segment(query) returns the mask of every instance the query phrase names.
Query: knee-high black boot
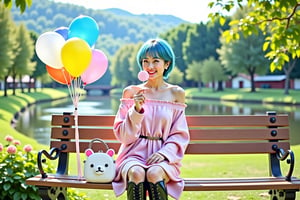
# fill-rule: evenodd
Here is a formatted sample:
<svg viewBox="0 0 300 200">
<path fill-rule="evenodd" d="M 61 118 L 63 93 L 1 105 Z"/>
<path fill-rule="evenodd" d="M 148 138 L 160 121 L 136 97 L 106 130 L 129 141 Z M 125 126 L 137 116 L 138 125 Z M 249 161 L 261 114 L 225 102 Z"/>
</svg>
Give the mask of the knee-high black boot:
<svg viewBox="0 0 300 200">
<path fill-rule="evenodd" d="M 143 182 L 136 184 L 134 182 L 130 182 L 128 183 L 127 192 L 127 199 L 130 200 L 145 200 L 146 198 L 146 194 L 145 183 Z"/>
<path fill-rule="evenodd" d="M 148 188 L 150 200 L 167 200 L 168 198 L 167 188 L 164 181 L 162 180 L 163 181 L 159 181 L 156 183 L 155 184 L 150 182 L 148 184 Z"/>
</svg>

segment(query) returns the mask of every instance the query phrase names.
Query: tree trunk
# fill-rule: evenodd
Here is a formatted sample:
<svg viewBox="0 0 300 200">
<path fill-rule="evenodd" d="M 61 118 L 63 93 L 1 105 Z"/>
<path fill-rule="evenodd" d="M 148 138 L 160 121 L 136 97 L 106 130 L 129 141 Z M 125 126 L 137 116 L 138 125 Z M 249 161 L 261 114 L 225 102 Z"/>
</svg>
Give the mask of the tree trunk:
<svg viewBox="0 0 300 200">
<path fill-rule="evenodd" d="M 294 61 L 288 63 L 287 66 L 289 67 L 285 68 L 285 67 L 283 68 L 286 76 L 284 88 L 284 94 L 287 95 L 289 94 L 289 88 L 290 74 L 294 68 L 296 63 L 296 59 L 292 60 Z"/>
<path fill-rule="evenodd" d="M 289 80 L 290 80 L 288 76 L 287 75 L 285 80 L 284 87 L 284 94 L 287 95 L 289 94 Z"/>
<path fill-rule="evenodd" d="M 198 88 L 200 92 L 202 89 L 201 81 L 198 81 Z"/>
<path fill-rule="evenodd" d="M 224 90 L 223 85 L 223 81 L 218 81 L 218 86 L 217 91 L 223 91 Z"/>
<path fill-rule="evenodd" d="M 251 92 L 256 92 L 255 84 L 254 80 L 255 70 L 251 70 L 249 74 L 250 74 L 251 82 Z"/>
<path fill-rule="evenodd" d="M 6 97 L 7 96 L 8 84 L 7 82 L 8 76 L 5 76 L 4 79 L 4 96 Z"/>
<path fill-rule="evenodd" d="M 15 97 L 16 93 L 16 77 L 14 74 L 12 77 L 13 83 L 12 81 L 13 87 L 13 91 L 12 95 L 14 95 Z"/>
<path fill-rule="evenodd" d="M 24 93 L 24 83 L 22 81 L 22 75 L 20 75 L 19 80 L 20 85 L 21 89 L 21 93 Z"/>
</svg>

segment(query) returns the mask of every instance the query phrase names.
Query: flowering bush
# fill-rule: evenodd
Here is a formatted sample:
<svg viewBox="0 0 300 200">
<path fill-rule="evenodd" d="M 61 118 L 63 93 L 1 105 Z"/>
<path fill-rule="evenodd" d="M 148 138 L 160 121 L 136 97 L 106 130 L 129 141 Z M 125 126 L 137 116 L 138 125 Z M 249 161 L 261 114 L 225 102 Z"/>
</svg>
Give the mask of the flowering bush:
<svg viewBox="0 0 300 200">
<path fill-rule="evenodd" d="M 25 180 L 30 177 L 37 175 L 39 173 L 37 165 L 36 153 L 33 153 L 33 149 L 31 145 L 25 145 L 22 149 L 20 140 L 14 140 L 13 136 L 6 136 L 5 139 L 7 144 L 0 144 L 0 199 L 40 199 L 38 193 L 38 189 L 34 186 L 26 185 Z M 51 171 L 51 167 L 47 167 L 49 171 Z"/>
<path fill-rule="evenodd" d="M 28 144 L 21 148 L 21 143 L 19 140 L 15 140 L 12 136 L 6 136 L 5 139 L 7 143 L 4 145 L 0 143 L 0 200 L 11 200 L 9 199 L 17 200 L 21 199 L 23 200 L 34 199 L 39 200 L 41 199 L 38 193 L 38 188 L 34 186 L 28 185 L 25 184 L 25 180 L 40 173 L 37 167 L 37 154 L 33 152 L 32 145 Z M 83 200 L 88 199 L 84 193 L 81 193 L 72 189 L 68 189 L 67 193 L 68 199 L 73 200 Z M 55 171 L 50 167 L 50 165 L 43 164 L 45 171 L 50 173 Z"/>
</svg>

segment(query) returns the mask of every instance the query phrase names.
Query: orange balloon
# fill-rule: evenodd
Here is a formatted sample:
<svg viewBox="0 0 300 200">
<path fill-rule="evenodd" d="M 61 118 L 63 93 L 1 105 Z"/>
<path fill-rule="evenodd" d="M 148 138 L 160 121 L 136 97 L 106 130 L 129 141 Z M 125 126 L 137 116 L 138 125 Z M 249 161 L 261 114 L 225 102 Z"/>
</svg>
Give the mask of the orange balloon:
<svg viewBox="0 0 300 200">
<path fill-rule="evenodd" d="M 70 84 L 71 82 L 71 81 L 75 78 L 71 76 L 65 69 L 66 68 L 61 68 L 59 69 L 51 67 L 47 65 L 46 64 L 46 69 L 51 78 L 57 82 L 63 84 Z"/>
</svg>

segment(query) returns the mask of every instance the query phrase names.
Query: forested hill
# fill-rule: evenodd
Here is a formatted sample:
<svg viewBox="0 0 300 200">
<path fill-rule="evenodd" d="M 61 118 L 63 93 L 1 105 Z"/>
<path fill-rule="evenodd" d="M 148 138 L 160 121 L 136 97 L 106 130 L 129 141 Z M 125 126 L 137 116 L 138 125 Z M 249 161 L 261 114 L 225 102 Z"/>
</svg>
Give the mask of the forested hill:
<svg viewBox="0 0 300 200">
<path fill-rule="evenodd" d="M 22 14 L 16 9 L 12 9 L 12 13 L 13 19 L 17 22 L 24 22 L 28 29 L 34 31 L 39 35 L 44 32 L 53 30 L 62 26 L 68 27 L 72 20 L 79 15 L 87 15 L 93 17 L 98 22 L 100 29 L 100 35 L 96 45 L 96 47 L 105 51 L 110 54 L 114 54 L 117 49 L 124 44 L 131 43 L 135 43 L 139 41 L 144 41 L 150 38 L 159 36 L 159 34 L 177 26 L 185 21 L 176 17 L 168 15 L 136 15 L 120 9 L 107 9 L 103 10 L 87 9 L 84 7 L 70 4 L 54 2 L 49 0 L 45 0 L 41 1 L 34 1 L 31 7 L 29 8 Z"/>
</svg>

